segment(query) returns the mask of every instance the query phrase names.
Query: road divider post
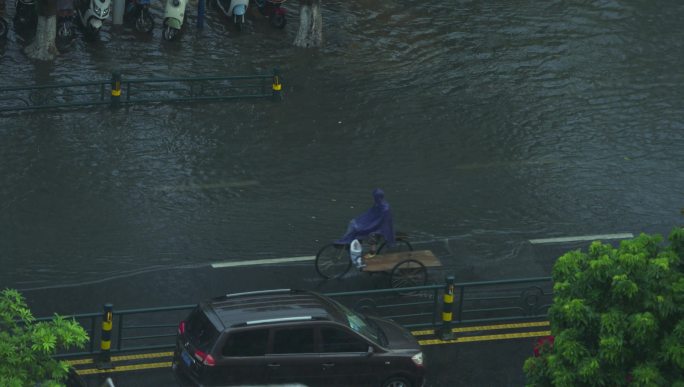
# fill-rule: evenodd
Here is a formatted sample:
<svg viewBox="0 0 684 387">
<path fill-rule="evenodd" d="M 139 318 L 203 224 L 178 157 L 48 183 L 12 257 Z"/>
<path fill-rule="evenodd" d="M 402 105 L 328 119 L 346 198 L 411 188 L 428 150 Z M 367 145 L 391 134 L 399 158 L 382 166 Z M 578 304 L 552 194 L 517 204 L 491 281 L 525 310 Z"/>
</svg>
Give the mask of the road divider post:
<svg viewBox="0 0 684 387">
<path fill-rule="evenodd" d="M 454 276 L 447 276 L 446 281 L 443 298 L 442 321 L 441 327 L 438 330 L 438 335 L 441 340 L 450 340 L 454 339 L 454 333 L 452 330 L 453 308 L 455 289 L 455 280 Z"/>
<path fill-rule="evenodd" d="M 102 326 L 100 340 L 100 352 L 97 360 L 97 369 L 112 369 L 114 367 L 111 361 L 111 333 L 113 326 L 113 306 L 110 302 L 103 306 Z"/>
</svg>

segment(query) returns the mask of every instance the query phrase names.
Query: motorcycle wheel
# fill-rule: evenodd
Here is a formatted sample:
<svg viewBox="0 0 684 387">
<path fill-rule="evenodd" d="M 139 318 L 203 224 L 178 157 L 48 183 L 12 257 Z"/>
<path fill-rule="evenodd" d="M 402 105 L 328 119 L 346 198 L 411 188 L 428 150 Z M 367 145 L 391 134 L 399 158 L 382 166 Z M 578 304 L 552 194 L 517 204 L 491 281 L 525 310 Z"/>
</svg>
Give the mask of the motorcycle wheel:
<svg viewBox="0 0 684 387">
<path fill-rule="evenodd" d="M 279 29 L 283 29 L 286 26 L 287 20 L 284 15 L 280 14 L 273 14 L 269 19 L 270 24 L 274 27 Z"/>
<path fill-rule="evenodd" d="M 141 11 L 141 15 L 136 19 L 135 26 L 138 31 L 148 33 L 152 31 L 154 27 L 154 21 L 150 15 L 148 11 Z"/>
<path fill-rule="evenodd" d="M 166 26 L 163 31 L 162 35 L 165 40 L 169 41 L 173 40 L 176 36 L 178 32 L 178 30 L 173 28 L 169 26 Z"/>
<path fill-rule="evenodd" d="M 8 23 L 4 19 L 0 17 L 0 38 L 4 38 L 7 36 L 8 28 Z"/>
<path fill-rule="evenodd" d="M 64 23 L 58 26 L 57 34 L 57 37 L 64 40 L 68 40 L 72 38 L 73 36 L 73 31 L 69 24 L 68 23 Z"/>
<path fill-rule="evenodd" d="M 236 26 L 237 31 L 240 32 L 243 30 L 244 21 L 244 17 L 242 17 L 234 16 L 234 23 Z"/>
</svg>

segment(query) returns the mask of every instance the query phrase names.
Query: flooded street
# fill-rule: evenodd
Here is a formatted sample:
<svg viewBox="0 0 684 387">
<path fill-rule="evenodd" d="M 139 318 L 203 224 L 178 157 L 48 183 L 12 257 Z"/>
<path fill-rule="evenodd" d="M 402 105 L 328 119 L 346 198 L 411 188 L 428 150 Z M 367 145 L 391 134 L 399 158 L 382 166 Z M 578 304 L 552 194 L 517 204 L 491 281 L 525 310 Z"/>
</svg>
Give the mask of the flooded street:
<svg viewBox="0 0 684 387">
<path fill-rule="evenodd" d="M 684 54 L 683 5 L 676 1 L 640 2 L 547 2 L 533 6 L 509 2 L 323 1 L 324 46 L 318 50 L 292 47 L 298 26 L 298 2 L 287 2 L 288 24 L 283 31 L 272 28 L 264 18 L 252 13 L 240 34 L 210 6 L 204 31 L 196 28 L 196 2 L 190 2 L 184 34 L 178 42 L 164 42 L 161 37 L 162 3 L 153 4 L 157 26 L 150 37 L 107 23 L 98 42 L 78 41 L 50 64 L 33 63 L 20 52 L 24 44 L 13 32 L 0 50 L 0 87 L 107 79 L 115 68 L 130 78 L 256 74 L 281 69 L 285 95 L 284 102 L 261 101 L 138 105 L 114 111 L 101 107 L 0 116 L 0 288 L 34 289 L 221 261 L 313 255 L 321 245 L 342 235 L 349 219 L 372 205 L 371 189 L 382 186 L 393 209 L 396 227 L 420 242 L 448 238 L 457 261 L 477 261 L 516 266 L 516 251 L 531 238 L 640 231 L 666 233 L 682 221 L 684 144 Z"/>
</svg>

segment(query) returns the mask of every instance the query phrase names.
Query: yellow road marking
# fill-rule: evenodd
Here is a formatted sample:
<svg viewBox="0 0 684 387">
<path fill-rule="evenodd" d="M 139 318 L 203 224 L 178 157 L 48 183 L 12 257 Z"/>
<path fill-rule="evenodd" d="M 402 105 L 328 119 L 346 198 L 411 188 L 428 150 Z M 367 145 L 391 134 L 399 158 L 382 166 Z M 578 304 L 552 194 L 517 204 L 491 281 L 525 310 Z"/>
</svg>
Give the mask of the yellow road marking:
<svg viewBox="0 0 684 387">
<path fill-rule="evenodd" d="M 172 357 L 174 352 L 170 351 L 168 352 L 149 353 L 143 354 L 126 355 L 120 356 L 113 356 L 111 361 L 118 361 L 133 360 L 153 358 L 164 357 Z"/>
<path fill-rule="evenodd" d="M 66 360 L 66 363 L 73 366 L 76 365 L 86 364 L 93 363 L 93 359 L 89 358 L 87 359 L 82 359 L 70 360 Z"/>
<path fill-rule="evenodd" d="M 458 327 L 452 329 L 452 332 L 464 332 L 483 331 L 490 330 L 513 329 L 532 327 L 549 326 L 549 321 L 538 321 L 534 322 L 518 323 L 503 324 L 480 326 Z M 433 330 L 422 330 L 420 331 L 411 331 L 412 335 L 417 336 L 433 335 L 436 332 Z"/>
<path fill-rule="evenodd" d="M 500 340 L 546 336 L 550 335 L 552 331 L 536 331 L 534 332 L 527 332 L 506 334 L 488 335 L 476 336 L 460 337 L 453 340 L 447 340 L 445 341 L 437 339 L 427 340 L 420 340 L 419 343 L 422 346 L 445 344 L 452 344 L 468 342 Z"/>
<path fill-rule="evenodd" d="M 138 354 L 130 355 L 112 356 L 111 359 L 112 362 L 134 360 L 155 358 L 164 357 L 169 357 L 173 356 L 173 352 L 159 352 L 155 353 Z M 73 365 L 90 364 L 95 361 L 91 358 L 85 359 L 67 360 L 67 364 Z"/>
<path fill-rule="evenodd" d="M 430 339 L 418 341 L 421 346 L 462 343 L 467 342 L 486 341 L 512 339 L 545 336 L 551 335 L 551 331 L 535 331 L 533 332 L 527 332 L 459 337 L 453 340 L 448 340 Z M 463 332 L 470 332 L 507 329 L 518 329 L 523 328 L 549 326 L 549 321 L 534 321 L 536 322 L 515 323 L 477 326 L 461 327 L 453 328 L 452 332 L 456 333 Z M 120 372 L 159 368 L 170 367 L 172 362 L 157 362 L 153 363 L 117 366 L 113 369 L 108 370 L 90 369 L 79 369 L 78 373 L 83 375 L 112 372 Z M 161 352 L 129 355 L 111 356 L 111 362 L 169 357 L 173 357 L 173 352 Z M 92 358 L 84 359 L 66 360 L 69 365 L 76 365 L 91 364 L 95 362 Z M 414 336 L 423 336 L 436 334 L 434 330 L 411 331 Z"/>
<path fill-rule="evenodd" d="M 536 331 L 532 332 L 527 332 L 503 334 L 460 337 L 453 340 L 447 340 L 445 341 L 437 339 L 425 340 L 419 340 L 419 344 L 422 346 L 446 344 L 454 344 L 468 342 L 487 341 L 513 339 L 547 336 L 551 335 L 551 331 Z M 94 369 L 81 369 L 76 371 L 81 375 L 87 375 L 103 373 L 122 372 L 161 368 L 171 368 L 172 362 L 156 362 L 152 363 L 118 366 L 114 368 L 106 370 Z M 154 353 L 138 355 L 120 356 L 112 357 L 112 361 L 124 359 L 127 360 L 136 359 L 153 358 L 167 356 L 172 356 L 173 352 L 163 352 L 161 353 Z M 548 325 L 548 322 L 535 322 L 539 325 L 530 325 L 530 323 L 518 324 L 509 324 L 495 325 L 492 327 L 498 327 L 504 325 L 509 326 L 513 325 L 536 326 Z M 68 361 L 71 365 L 91 363 L 93 359 L 81 359 Z M 484 326 L 478 328 L 490 327 L 492 326 Z M 504 328 L 494 328 L 498 330 Z M 476 327 L 467 327 L 471 329 Z"/>
<path fill-rule="evenodd" d="M 171 364 L 170 360 L 169 362 L 161 362 L 141 364 L 134 365 L 118 366 L 112 369 L 105 370 L 95 369 L 89 369 L 77 370 L 77 373 L 81 375 L 86 375 L 102 373 L 122 372 L 129 371 L 134 371 L 147 369 L 162 368 L 171 368 Z"/>
</svg>

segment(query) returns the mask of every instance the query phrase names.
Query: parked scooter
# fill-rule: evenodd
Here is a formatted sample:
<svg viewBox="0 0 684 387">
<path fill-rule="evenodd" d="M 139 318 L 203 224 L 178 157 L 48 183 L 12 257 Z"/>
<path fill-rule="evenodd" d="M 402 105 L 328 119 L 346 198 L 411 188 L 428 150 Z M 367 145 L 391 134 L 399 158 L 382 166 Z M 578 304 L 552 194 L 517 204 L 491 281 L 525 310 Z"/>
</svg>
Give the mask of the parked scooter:
<svg viewBox="0 0 684 387">
<path fill-rule="evenodd" d="M 264 16 L 268 18 L 270 23 L 273 27 L 281 29 L 285 27 L 287 21 L 286 16 L 286 10 L 280 6 L 287 0 L 254 0 L 260 13 Z"/>
<path fill-rule="evenodd" d="M 166 0 L 162 35 L 165 40 L 173 40 L 179 33 L 183 25 L 184 15 L 187 3 L 188 0 Z"/>
<path fill-rule="evenodd" d="M 125 5 L 124 19 L 129 23 L 134 24 L 136 29 L 141 32 L 151 32 L 154 27 L 154 21 L 150 12 L 150 6 L 151 0 L 126 0 Z"/>
<path fill-rule="evenodd" d="M 245 15 L 249 4 L 249 0 L 215 0 L 218 7 L 223 13 L 226 16 L 231 19 L 236 26 L 240 32 L 245 22 Z"/>
<path fill-rule="evenodd" d="M 15 14 L 13 20 L 14 28 L 18 31 L 22 31 L 31 34 L 35 33 L 37 24 L 37 4 L 36 0 L 15 0 Z"/>
<path fill-rule="evenodd" d="M 103 24 L 103 21 L 107 19 L 111 12 L 111 0 L 74 0 L 74 4 L 77 14 L 77 19 L 79 23 L 84 29 L 86 34 L 93 36 L 98 34 Z"/>
<path fill-rule="evenodd" d="M 71 44 L 76 35 L 74 25 L 74 18 L 75 14 L 74 5 L 74 0 L 58 0 L 57 5 L 57 19 L 56 44 L 58 49 L 62 50 Z"/>
</svg>

